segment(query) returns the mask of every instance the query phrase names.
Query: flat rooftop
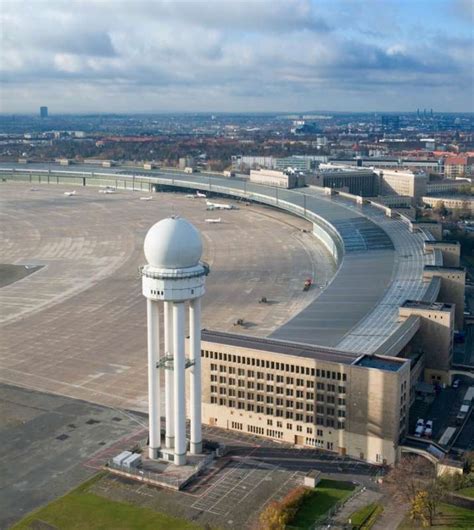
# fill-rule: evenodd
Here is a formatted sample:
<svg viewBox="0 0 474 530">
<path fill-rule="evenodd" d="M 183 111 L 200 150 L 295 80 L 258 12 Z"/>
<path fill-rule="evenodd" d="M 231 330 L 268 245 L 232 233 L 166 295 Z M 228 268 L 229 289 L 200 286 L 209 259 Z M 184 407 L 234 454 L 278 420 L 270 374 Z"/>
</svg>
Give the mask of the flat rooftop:
<svg viewBox="0 0 474 530">
<path fill-rule="evenodd" d="M 450 311 L 452 304 L 443 303 L 437 302 L 431 302 L 412 300 L 407 300 L 400 306 L 403 308 L 414 308 L 430 310 L 443 311 Z"/>
<path fill-rule="evenodd" d="M 364 356 L 356 362 L 354 364 L 358 366 L 369 368 L 373 368 L 386 371 L 395 372 L 402 368 L 406 361 L 402 360 L 398 361 L 393 359 L 374 356 Z"/>
<path fill-rule="evenodd" d="M 465 271 L 465 268 L 463 267 L 452 267 L 433 265 L 425 265 L 424 269 L 427 270 L 438 270 L 442 271 L 444 270 L 461 271 Z"/>
<path fill-rule="evenodd" d="M 425 240 L 424 243 L 425 245 L 440 246 L 442 247 L 447 245 L 456 246 L 460 246 L 460 245 L 459 241 L 451 240 L 436 241 L 432 240 Z"/>
<path fill-rule="evenodd" d="M 303 357 L 317 360 L 335 362 L 349 365 L 359 358 L 357 354 L 337 350 L 333 349 L 313 346 L 263 338 L 258 338 L 235 334 L 208 330 L 202 330 L 202 341 L 240 348 L 244 348 L 263 351 L 271 353 L 276 353 L 298 357 Z"/>
</svg>

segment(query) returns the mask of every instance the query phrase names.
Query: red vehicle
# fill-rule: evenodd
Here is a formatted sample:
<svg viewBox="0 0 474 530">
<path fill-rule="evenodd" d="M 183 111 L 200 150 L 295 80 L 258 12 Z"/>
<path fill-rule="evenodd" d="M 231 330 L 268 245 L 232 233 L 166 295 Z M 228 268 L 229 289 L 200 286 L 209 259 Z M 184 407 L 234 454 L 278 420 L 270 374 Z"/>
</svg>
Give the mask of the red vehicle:
<svg viewBox="0 0 474 530">
<path fill-rule="evenodd" d="M 312 285 L 313 282 L 311 278 L 309 278 L 305 280 L 304 284 L 303 291 L 308 291 Z"/>
</svg>

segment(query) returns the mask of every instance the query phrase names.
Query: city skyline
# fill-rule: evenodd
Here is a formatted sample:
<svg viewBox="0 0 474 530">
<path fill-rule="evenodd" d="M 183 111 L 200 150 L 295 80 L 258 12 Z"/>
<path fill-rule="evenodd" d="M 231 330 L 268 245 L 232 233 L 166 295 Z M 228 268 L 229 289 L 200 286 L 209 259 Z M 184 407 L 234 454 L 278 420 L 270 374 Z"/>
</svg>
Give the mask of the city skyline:
<svg viewBox="0 0 474 530">
<path fill-rule="evenodd" d="M 36 113 L 41 105 L 48 105 L 53 113 L 231 112 L 306 112 L 317 109 L 339 112 L 385 112 L 431 108 L 441 112 L 461 112 L 474 110 L 472 93 L 473 77 L 472 30 L 473 4 L 468 0 L 437 0 L 435 10 L 432 2 L 317 1 L 297 0 L 290 2 L 181 2 L 119 1 L 114 3 L 90 1 L 69 3 L 59 0 L 55 2 L 7 1 L 3 2 L 2 25 L 2 113 Z"/>
</svg>

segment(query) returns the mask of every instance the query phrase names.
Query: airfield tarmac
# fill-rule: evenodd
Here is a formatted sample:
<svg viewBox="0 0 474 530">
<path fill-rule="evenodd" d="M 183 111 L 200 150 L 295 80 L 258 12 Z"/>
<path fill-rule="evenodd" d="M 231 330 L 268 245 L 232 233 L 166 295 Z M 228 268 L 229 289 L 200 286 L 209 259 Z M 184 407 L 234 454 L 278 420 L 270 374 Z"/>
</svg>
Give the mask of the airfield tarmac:
<svg viewBox="0 0 474 530">
<path fill-rule="evenodd" d="M 76 188 L 77 195 L 71 198 L 63 193 L 74 188 L 55 185 L 37 185 L 34 189 L 30 184 L 2 183 L 0 197 L 0 233 L 3 264 L 42 266 L 37 271 L 0 289 L 0 382 L 91 401 L 103 405 L 144 411 L 147 407 L 145 305 L 138 268 L 145 263 L 142 247 L 147 228 L 162 218 L 174 214 L 186 217 L 201 231 L 204 245 L 204 260 L 210 264 L 211 272 L 207 279 L 207 291 L 203 301 L 203 328 L 266 336 L 310 303 L 335 273 L 335 266 L 328 252 L 309 232 L 311 225 L 305 221 L 270 208 L 216 199 L 220 202 L 238 204 L 239 210 L 207 212 L 203 200 L 189 198 L 179 193 L 157 193 L 148 201 L 141 201 L 142 192 L 122 191 L 112 194 L 100 194 L 98 188 Z M 317 285 L 308 292 L 301 291 L 306 277 L 313 277 Z M 208 224 L 204 219 L 221 217 L 222 223 Z M 235 327 L 234 321 L 244 318 L 245 327 Z M 269 304 L 257 303 L 262 296 L 268 298 Z"/>
</svg>

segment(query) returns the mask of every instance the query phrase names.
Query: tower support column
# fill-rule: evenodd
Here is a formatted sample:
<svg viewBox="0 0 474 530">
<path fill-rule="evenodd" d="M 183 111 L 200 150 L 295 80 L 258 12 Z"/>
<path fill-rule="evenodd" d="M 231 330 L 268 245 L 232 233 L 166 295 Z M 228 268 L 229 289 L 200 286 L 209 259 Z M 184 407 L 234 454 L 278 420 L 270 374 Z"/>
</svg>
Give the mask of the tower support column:
<svg viewBox="0 0 474 530">
<path fill-rule="evenodd" d="M 201 299 L 197 298 L 190 301 L 189 314 L 190 350 L 190 358 L 193 363 L 190 370 L 190 414 L 191 418 L 190 425 L 190 450 L 192 454 L 198 454 L 202 452 L 202 420 L 201 397 L 201 353 L 200 349 L 201 337 Z"/>
<path fill-rule="evenodd" d="M 160 412 L 160 386 L 159 371 L 156 364 L 159 360 L 159 307 L 157 302 L 147 299 L 147 332 L 148 354 L 148 391 L 149 435 L 149 458 L 154 459 L 158 457 L 160 446 L 161 423 Z"/>
<path fill-rule="evenodd" d="M 174 447 L 174 382 L 173 370 L 170 368 L 165 369 L 165 428 L 166 432 L 165 437 L 165 446 L 169 449 Z M 165 355 L 173 357 L 173 307 L 172 302 L 164 301 L 164 345 Z"/>
<path fill-rule="evenodd" d="M 174 365 L 174 428 L 175 432 L 174 449 L 174 461 L 175 465 L 184 465 L 186 462 L 186 413 L 185 390 L 185 308 L 183 302 L 173 302 L 173 343 Z"/>
</svg>

